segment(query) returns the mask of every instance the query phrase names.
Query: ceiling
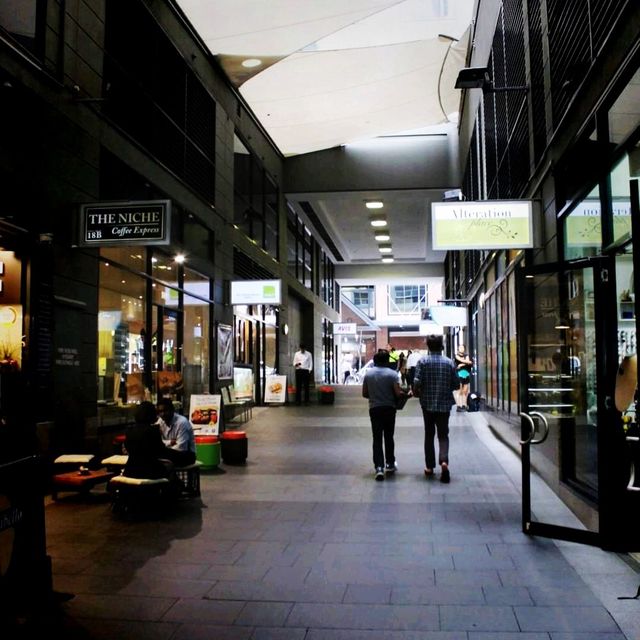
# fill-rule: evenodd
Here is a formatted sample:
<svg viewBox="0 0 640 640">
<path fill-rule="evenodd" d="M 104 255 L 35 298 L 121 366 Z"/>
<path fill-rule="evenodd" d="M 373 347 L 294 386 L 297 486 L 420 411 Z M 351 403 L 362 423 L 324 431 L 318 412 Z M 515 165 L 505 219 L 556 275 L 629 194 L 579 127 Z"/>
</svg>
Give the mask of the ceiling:
<svg viewBox="0 0 640 640">
<path fill-rule="evenodd" d="M 177 0 L 177 3 L 285 158 L 375 138 L 429 132 L 429 127 L 456 122 L 461 92 L 453 87 L 459 70 L 464 66 L 476 0 L 281 0 Z M 380 264 L 381 255 L 362 202 L 370 196 L 383 196 L 386 211 L 394 212 L 389 222 L 394 262 L 442 262 L 443 256 L 430 251 L 428 222 L 431 199 L 442 200 L 442 192 L 422 191 L 371 193 L 286 194 L 312 212 L 309 217 L 304 210 L 300 214 L 321 233 L 324 228 L 334 243 L 342 264 Z"/>
</svg>

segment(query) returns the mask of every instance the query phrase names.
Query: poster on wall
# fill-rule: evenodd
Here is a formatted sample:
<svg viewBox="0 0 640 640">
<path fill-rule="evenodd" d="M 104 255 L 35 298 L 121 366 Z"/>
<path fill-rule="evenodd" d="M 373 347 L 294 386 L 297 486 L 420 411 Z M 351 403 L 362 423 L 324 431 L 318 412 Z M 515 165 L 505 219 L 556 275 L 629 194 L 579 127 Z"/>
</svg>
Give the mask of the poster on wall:
<svg viewBox="0 0 640 640">
<path fill-rule="evenodd" d="M 287 379 L 286 375 L 271 375 L 266 376 L 265 383 L 264 400 L 265 404 L 284 404 L 286 400 L 287 384 Z"/>
<path fill-rule="evenodd" d="M 174 371 L 161 371 L 154 375 L 157 379 L 157 391 L 160 396 L 173 396 L 182 392 L 183 384 L 182 374 Z"/>
<path fill-rule="evenodd" d="M 217 353 L 218 357 L 218 378 L 220 380 L 233 378 L 233 346 L 232 327 L 229 325 L 219 324 L 217 329 L 218 349 Z"/>
<path fill-rule="evenodd" d="M 221 395 L 201 394 L 203 395 L 190 395 L 190 414 L 189 418 L 192 426 L 195 432 L 201 434 L 212 434 L 216 435 L 219 433 L 220 417 Z"/>
</svg>

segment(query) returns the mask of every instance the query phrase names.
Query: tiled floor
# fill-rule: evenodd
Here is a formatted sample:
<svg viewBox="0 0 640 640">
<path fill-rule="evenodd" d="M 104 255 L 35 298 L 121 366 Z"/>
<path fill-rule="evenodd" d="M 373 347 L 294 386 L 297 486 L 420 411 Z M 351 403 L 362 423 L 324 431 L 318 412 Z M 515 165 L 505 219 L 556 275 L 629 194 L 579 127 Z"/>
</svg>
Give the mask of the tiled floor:
<svg viewBox="0 0 640 640">
<path fill-rule="evenodd" d="M 65 638 L 216 640 L 614 640 L 640 639 L 640 600 L 617 600 L 618 595 L 634 595 L 640 581 L 636 565 L 623 556 L 583 546 L 527 537 L 520 532 L 519 460 L 475 422 L 473 414 L 452 413 L 451 484 L 423 479 L 422 419 L 415 399 L 398 415 L 396 437 L 399 469 L 395 478 L 374 482 L 367 405 L 357 387 L 337 387 L 336 405 L 258 408 L 247 426 L 250 453 L 245 467 L 222 466 L 217 473 L 202 474 L 202 499 L 183 502 L 172 516 L 148 521 L 121 521 L 113 515 L 99 488 L 89 501 L 70 496 L 47 506 L 48 549 L 53 561 L 55 590 L 75 595 L 62 606 Z"/>
</svg>

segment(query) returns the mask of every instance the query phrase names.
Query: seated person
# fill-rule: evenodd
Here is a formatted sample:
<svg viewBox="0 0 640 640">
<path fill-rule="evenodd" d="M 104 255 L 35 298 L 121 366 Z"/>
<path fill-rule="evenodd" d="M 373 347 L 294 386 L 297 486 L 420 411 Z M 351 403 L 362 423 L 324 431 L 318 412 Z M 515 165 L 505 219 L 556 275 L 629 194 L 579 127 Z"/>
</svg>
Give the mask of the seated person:
<svg viewBox="0 0 640 640">
<path fill-rule="evenodd" d="M 162 435 L 167 447 L 170 451 L 167 456 L 176 466 L 181 467 L 187 466 L 193 464 L 196 459 L 195 435 L 191 424 L 187 418 L 175 412 L 173 402 L 168 398 L 161 398 L 158 403 L 157 410 L 160 417 L 159 424 Z"/>
<path fill-rule="evenodd" d="M 125 448 L 128 455 L 128 460 L 124 468 L 124 475 L 133 478 L 146 478 L 153 479 L 166 477 L 170 478 L 173 473 L 173 465 L 167 457 L 168 448 L 163 444 L 161 432 L 157 424 L 157 412 L 153 403 L 144 400 L 136 409 L 134 414 L 135 424 L 127 429 L 125 436 Z"/>
</svg>

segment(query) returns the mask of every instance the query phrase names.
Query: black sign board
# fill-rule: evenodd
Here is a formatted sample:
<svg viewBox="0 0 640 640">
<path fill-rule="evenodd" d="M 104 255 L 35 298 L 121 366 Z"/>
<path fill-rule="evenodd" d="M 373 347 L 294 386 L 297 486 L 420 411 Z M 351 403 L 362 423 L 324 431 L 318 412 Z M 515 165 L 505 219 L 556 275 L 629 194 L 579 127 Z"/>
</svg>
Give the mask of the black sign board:
<svg viewBox="0 0 640 640">
<path fill-rule="evenodd" d="M 171 200 L 157 200 L 155 201 L 138 201 L 85 204 L 80 206 L 80 231 L 79 246 L 162 245 L 170 244 L 170 224 Z"/>
</svg>

